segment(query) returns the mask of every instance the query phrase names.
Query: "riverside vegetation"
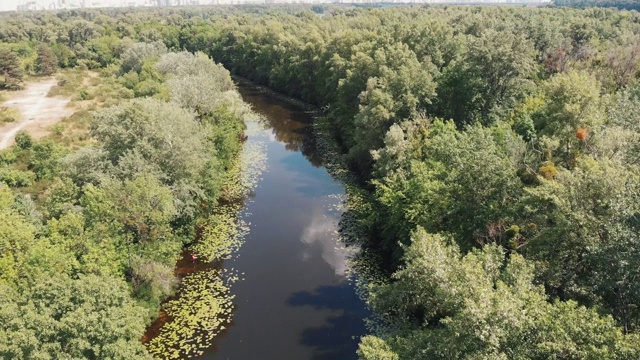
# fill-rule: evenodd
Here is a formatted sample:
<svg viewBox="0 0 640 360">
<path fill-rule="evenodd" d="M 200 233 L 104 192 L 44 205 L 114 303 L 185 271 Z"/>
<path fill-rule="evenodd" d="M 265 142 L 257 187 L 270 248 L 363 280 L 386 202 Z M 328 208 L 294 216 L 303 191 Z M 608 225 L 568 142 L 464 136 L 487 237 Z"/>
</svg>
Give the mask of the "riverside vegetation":
<svg viewBox="0 0 640 360">
<path fill-rule="evenodd" d="M 103 96 L 105 101 L 90 115 L 84 112 L 74 115 L 89 123 L 84 134 L 69 140 L 61 129 L 57 135 L 36 142 L 25 132 L 16 137 L 16 146 L 1 153 L 2 167 L 0 246 L 0 357 L 4 359 L 55 359 L 67 357 L 97 359 L 143 359 L 155 354 L 166 359 L 177 353 L 193 353 L 183 335 L 230 320 L 229 276 L 213 271 L 186 276 L 181 296 L 162 306 L 171 318 L 158 337 L 144 346 L 140 341 L 145 328 L 158 313 L 161 302 L 174 293 L 177 283 L 173 268 L 184 247 L 196 241 L 196 254 L 209 261 L 228 257 L 238 241 L 234 225 L 235 214 L 218 203 L 235 201 L 242 196 L 240 159 L 245 117 L 250 111 L 240 98 L 227 70 L 201 53 L 171 52 L 161 43 L 133 43 L 117 54 L 116 66 L 102 72 L 102 85 L 91 92 L 84 88 L 74 89 L 83 79 L 74 73 L 63 75 L 56 93 L 76 93 L 79 102 Z M 208 311 L 193 311 L 206 306 Z"/>
<path fill-rule="evenodd" d="M 366 299 L 380 320 L 359 346 L 360 359 L 631 359 L 640 357 L 640 284 L 636 281 L 640 264 L 640 83 L 640 15 L 636 12 L 597 8 L 584 9 L 492 7 L 405 7 L 378 9 L 339 7 L 252 7 L 82 11 L 4 15 L 0 24 L 3 87 L 18 87 L 23 73 L 36 73 L 46 54 L 54 54 L 56 66 L 100 69 L 112 95 L 122 98 L 140 97 L 97 112 L 90 130 L 95 142 L 75 151 L 49 140 L 33 143 L 23 136 L 16 147 L 2 154 L 4 169 L 27 180 L 2 188 L 0 244 L 0 355 L 11 358 L 55 357 L 62 353 L 91 358 L 128 358 L 149 356 L 138 341 L 150 308 L 153 314 L 173 286 L 171 267 L 183 245 L 192 239 L 199 218 L 214 210 L 226 173 L 238 154 L 243 108 L 226 71 L 207 60 L 206 54 L 241 76 L 320 107 L 353 172 L 360 178 L 357 207 L 352 209 L 364 231 L 361 246 L 379 251 L 379 275 L 368 281 Z M 197 56 L 166 51 L 205 52 Z M 111 316 L 95 318 L 97 310 Z M 41 194 L 33 201 L 26 193 Z"/>
</svg>

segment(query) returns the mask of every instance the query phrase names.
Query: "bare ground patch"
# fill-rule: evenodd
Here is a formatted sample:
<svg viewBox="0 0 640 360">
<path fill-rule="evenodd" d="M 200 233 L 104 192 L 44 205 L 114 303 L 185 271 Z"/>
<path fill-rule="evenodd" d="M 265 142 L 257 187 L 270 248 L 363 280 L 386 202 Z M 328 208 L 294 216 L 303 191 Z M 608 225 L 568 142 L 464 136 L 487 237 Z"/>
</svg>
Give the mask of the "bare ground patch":
<svg viewBox="0 0 640 360">
<path fill-rule="evenodd" d="M 17 109 L 21 115 L 20 121 L 1 126 L 0 129 L 0 149 L 4 149 L 12 145 L 16 134 L 23 130 L 29 133 L 35 138 L 40 138 L 46 136 L 49 132 L 48 127 L 56 123 L 62 119 L 73 114 L 74 110 L 68 107 L 70 99 L 62 97 L 46 97 L 49 92 L 58 82 L 54 79 L 28 84 L 24 90 L 14 93 L 2 106 Z"/>
</svg>

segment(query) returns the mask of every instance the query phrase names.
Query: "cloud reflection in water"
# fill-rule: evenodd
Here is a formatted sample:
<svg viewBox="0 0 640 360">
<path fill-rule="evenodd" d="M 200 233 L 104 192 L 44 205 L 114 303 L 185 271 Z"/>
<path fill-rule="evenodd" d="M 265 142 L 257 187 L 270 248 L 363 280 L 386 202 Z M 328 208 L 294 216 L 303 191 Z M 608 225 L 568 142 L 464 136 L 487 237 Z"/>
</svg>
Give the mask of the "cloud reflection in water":
<svg viewBox="0 0 640 360">
<path fill-rule="evenodd" d="M 336 275 L 341 276 L 345 276 L 347 268 L 346 262 L 347 260 L 347 255 L 346 251 L 341 251 L 338 247 L 338 216 L 329 213 L 317 207 L 313 212 L 311 222 L 305 228 L 300 240 L 311 247 L 316 246 L 320 247 L 323 260 L 332 267 Z M 303 254 L 303 259 L 307 260 L 311 253 L 308 251 Z"/>
</svg>

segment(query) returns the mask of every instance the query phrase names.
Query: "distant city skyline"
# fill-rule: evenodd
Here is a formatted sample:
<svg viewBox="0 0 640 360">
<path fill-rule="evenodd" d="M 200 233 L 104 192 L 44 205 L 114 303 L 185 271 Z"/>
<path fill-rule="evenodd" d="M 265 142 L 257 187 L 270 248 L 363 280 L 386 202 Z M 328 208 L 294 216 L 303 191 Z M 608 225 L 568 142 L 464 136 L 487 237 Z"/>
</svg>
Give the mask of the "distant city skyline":
<svg viewBox="0 0 640 360">
<path fill-rule="evenodd" d="M 103 7 L 153 6 L 199 5 L 231 4 L 250 3 L 264 4 L 283 3 L 364 3 L 387 2 L 410 3 L 523 3 L 539 3 L 548 2 L 551 0 L 0 0 L 0 11 L 60 9 Z"/>
<path fill-rule="evenodd" d="M 27 10 L 77 8 L 104 7 L 148 6 L 169 5 L 186 5 L 192 3 L 204 2 L 208 3 L 210 1 L 188 0 L 0 0 L 0 11 L 13 11 L 22 9 Z"/>
</svg>

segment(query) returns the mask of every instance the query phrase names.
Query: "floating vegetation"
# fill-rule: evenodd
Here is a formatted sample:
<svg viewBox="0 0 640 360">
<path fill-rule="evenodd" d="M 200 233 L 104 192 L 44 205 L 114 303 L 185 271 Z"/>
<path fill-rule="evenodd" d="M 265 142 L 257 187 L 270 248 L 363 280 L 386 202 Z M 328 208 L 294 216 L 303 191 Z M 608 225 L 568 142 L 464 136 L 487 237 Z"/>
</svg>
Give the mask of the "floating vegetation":
<svg viewBox="0 0 640 360">
<path fill-rule="evenodd" d="M 207 224 L 204 228 L 200 239 L 192 248 L 192 252 L 200 259 L 205 262 L 210 262 L 229 259 L 239 248 L 242 244 L 244 236 L 248 233 L 248 227 L 243 221 L 239 220 L 239 211 L 243 208 L 239 205 L 231 204 L 230 205 L 220 206 L 217 213 L 211 216 Z"/>
<path fill-rule="evenodd" d="M 249 226 L 239 218 L 244 204 L 239 200 L 247 196 L 257 185 L 261 178 L 261 174 L 266 170 L 266 160 L 265 143 L 258 141 L 249 141 L 245 145 L 241 156 L 236 166 L 231 172 L 230 178 L 223 190 L 228 203 L 220 205 L 215 214 L 210 217 L 203 229 L 202 235 L 198 242 L 191 248 L 194 254 L 203 261 L 209 262 L 229 259 L 240 247 L 245 236 L 249 230 Z"/>
<path fill-rule="evenodd" d="M 230 285 L 241 278 L 232 271 L 211 269 L 207 268 L 184 277 L 177 297 L 163 305 L 163 309 L 168 317 L 168 321 L 160 328 L 159 334 L 146 344 L 150 353 L 159 359 L 171 359 L 188 358 L 201 355 L 205 349 L 211 346 L 214 338 L 230 324 L 233 314 L 233 296 L 230 292 Z M 230 171 L 223 190 L 223 203 L 216 208 L 216 212 L 207 219 L 199 239 L 190 249 L 201 262 L 209 263 L 231 258 L 241 246 L 245 237 L 249 230 L 249 225 L 241 219 L 240 215 L 244 205 L 242 200 L 255 188 L 261 179 L 261 175 L 266 169 L 266 160 L 265 143 L 255 140 L 249 140 L 244 146 L 242 153 L 235 165 Z M 248 121 L 249 129 L 252 123 Z"/>
<path fill-rule="evenodd" d="M 241 162 L 243 170 L 241 183 L 245 191 L 245 195 L 254 189 L 262 178 L 261 176 L 267 169 L 267 165 L 266 144 L 262 141 L 250 141 L 245 144 L 244 150 L 241 157 Z"/>
<path fill-rule="evenodd" d="M 176 359 L 201 355 L 204 349 L 211 346 L 214 337 L 231 322 L 233 307 L 232 301 L 234 296 L 230 294 L 230 278 L 225 278 L 222 270 L 208 269 L 188 275 L 184 278 L 179 296 L 163 305 L 164 310 L 170 319 L 161 329 L 159 335 L 152 339 L 147 345 L 149 352 L 154 356 L 160 359 Z"/>
</svg>

